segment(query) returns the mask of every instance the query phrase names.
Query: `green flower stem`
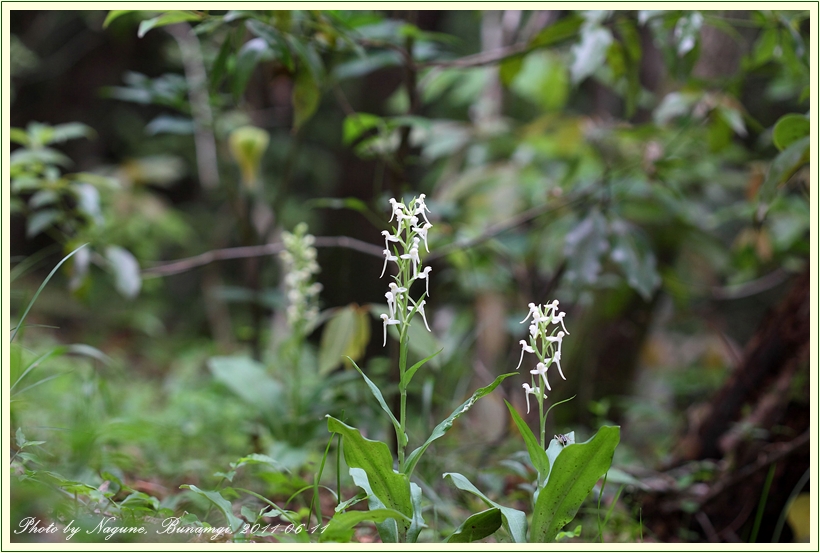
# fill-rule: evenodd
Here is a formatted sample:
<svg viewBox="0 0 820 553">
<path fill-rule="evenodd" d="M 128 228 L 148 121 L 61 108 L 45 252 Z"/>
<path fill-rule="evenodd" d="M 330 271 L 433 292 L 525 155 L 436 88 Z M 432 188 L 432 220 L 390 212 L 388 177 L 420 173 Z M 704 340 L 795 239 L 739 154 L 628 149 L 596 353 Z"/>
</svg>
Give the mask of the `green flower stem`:
<svg viewBox="0 0 820 553">
<path fill-rule="evenodd" d="M 399 471 L 403 473 L 405 461 L 405 450 L 407 445 L 403 438 L 406 434 L 406 410 L 407 388 L 401 384 L 404 380 L 404 376 L 406 371 L 406 366 L 408 346 L 408 325 L 406 319 L 401 326 L 400 337 L 400 350 L 399 361 L 400 383 L 400 422 L 401 434 L 397 436 L 399 467 Z M 401 307 L 406 310 L 406 306 L 402 305 Z"/>
</svg>

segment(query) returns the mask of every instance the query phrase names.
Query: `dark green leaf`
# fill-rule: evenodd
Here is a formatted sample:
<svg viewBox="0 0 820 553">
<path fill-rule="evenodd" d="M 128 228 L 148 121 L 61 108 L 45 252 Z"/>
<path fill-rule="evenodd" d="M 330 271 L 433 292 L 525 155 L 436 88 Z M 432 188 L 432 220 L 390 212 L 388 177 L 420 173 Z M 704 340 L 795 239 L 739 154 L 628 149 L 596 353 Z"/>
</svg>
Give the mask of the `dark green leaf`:
<svg viewBox="0 0 820 553">
<path fill-rule="evenodd" d="M 792 143 L 776 156 L 770 166 L 766 179 L 759 189 L 758 196 L 759 201 L 768 204 L 772 200 L 776 193 L 777 185 L 789 179 L 801 166 L 809 161 L 810 151 L 810 136 L 805 136 Z"/>
<path fill-rule="evenodd" d="M 437 351 L 429 356 L 423 359 L 416 363 L 407 370 L 404 375 L 400 383 L 400 388 L 405 388 L 409 385 L 412 378 L 416 371 L 427 362 L 437 356 L 444 349 L 442 348 Z"/>
<path fill-rule="evenodd" d="M 234 515 L 232 511 L 232 505 L 217 491 L 204 491 L 193 485 L 182 485 L 181 488 L 189 490 L 207 499 L 221 511 L 227 522 L 232 532 L 238 532 L 243 524 L 242 520 Z"/>
<path fill-rule="evenodd" d="M 244 92 L 250 78 L 257 64 L 263 60 L 269 60 L 273 58 L 273 53 L 265 40 L 261 38 L 254 38 L 245 43 L 240 49 L 238 53 L 232 86 L 232 92 L 236 98 L 240 97 Z"/>
<path fill-rule="evenodd" d="M 584 18 L 576 14 L 571 14 L 541 30 L 530 43 L 530 47 L 534 48 L 538 48 L 552 45 L 575 36 L 579 31 L 584 22 Z"/>
<path fill-rule="evenodd" d="M 583 502 L 597 481 L 610 468 L 615 449 L 620 439 L 620 427 L 603 426 L 590 440 L 581 444 L 575 444 L 564 447 L 556 459 L 548 482 L 539 494 L 534 509 L 531 525 L 530 542 L 535 543 L 552 543 L 561 529 L 572 520 Z"/>
<path fill-rule="evenodd" d="M 265 40 L 275 53 L 276 57 L 288 70 L 292 72 L 294 67 L 290 49 L 287 42 L 284 37 L 278 30 L 255 19 L 251 19 L 246 22 L 246 27 L 257 36 Z"/>
<path fill-rule="evenodd" d="M 349 115 L 344 119 L 343 126 L 342 140 L 344 145 L 349 145 L 359 139 L 363 134 L 372 129 L 379 129 L 385 127 L 385 122 L 381 117 L 367 113 L 362 112 Z"/>
<path fill-rule="evenodd" d="M 307 69 L 313 79 L 317 83 L 321 83 L 324 78 L 324 65 L 320 57 L 311 43 L 306 44 L 302 42 L 294 36 L 288 35 L 287 39 L 288 43 L 297 55 L 303 65 L 302 70 Z"/>
<path fill-rule="evenodd" d="M 102 25 L 103 29 L 107 28 L 110 24 L 112 22 L 116 19 L 122 16 L 130 13 L 134 13 L 139 10 L 110 10 L 105 19 Z"/>
<path fill-rule="evenodd" d="M 396 510 L 406 516 L 408 520 L 395 521 L 406 530 L 410 526 L 409 521 L 413 515 L 413 507 L 408 476 L 393 471 L 393 459 L 386 444 L 364 438 L 357 429 L 351 427 L 332 417 L 328 416 L 328 430 L 342 435 L 344 440 L 343 449 L 345 461 L 350 468 L 362 469 L 365 473 L 372 493 L 387 508 Z"/>
<path fill-rule="evenodd" d="M 458 473 L 445 473 L 443 477 L 450 477 L 454 485 L 458 488 L 473 494 L 480 498 L 489 506 L 499 510 L 502 516 L 503 524 L 515 543 L 526 543 L 527 523 L 525 512 L 501 505 L 491 500 L 480 491 L 465 477 Z"/>
<path fill-rule="evenodd" d="M 505 400 L 507 406 L 512 418 L 524 440 L 531 462 L 539 474 L 542 479 L 548 477 L 550 470 L 550 464 L 545 451 L 540 445 L 540 443 L 527 424 L 520 416 L 511 404 Z"/>
<path fill-rule="evenodd" d="M 504 59 L 499 66 L 499 77 L 501 81 L 505 86 L 509 87 L 522 68 L 524 61 L 524 57 L 520 55 Z"/>
<path fill-rule="evenodd" d="M 229 57 L 233 50 L 233 46 L 232 35 L 229 33 L 224 39 L 216 58 L 211 66 L 209 82 L 209 88 L 213 91 L 217 90 L 222 81 L 226 71 Z"/>
<path fill-rule="evenodd" d="M 390 519 L 406 519 L 405 515 L 393 509 L 384 508 L 365 511 L 349 511 L 341 513 L 336 513 L 330 520 L 320 536 L 320 541 L 324 542 L 329 541 L 326 536 L 334 536 L 345 530 L 351 529 L 362 522 L 366 521 L 381 522 Z"/>
<path fill-rule="evenodd" d="M 157 17 L 141 22 L 138 29 L 138 37 L 141 38 L 152 29 L 183 22 L 200 21 L 203 17 L 196 13 L 189 11 L 169 11 Z"/>
<path fill-rule="evenodd" d="M 465 520 L 447 540 L 447 543 L 468 543 L 477 541 L 491 535 L 501 527 L 502 523 L 502 518 L 501 511 L 497 508 L 492 508 L 472 515 Z"/>
<path fill-rule="evenodd" d="M 782 151 L 798 140 L 809 135 L 810 131 L 810 122 L 808 118 L 802 115 L 796 114 L 787 114 L 779 119 L 775 124 L 772 137 L 773 142 L 778 149 Z"/>
<path fill-rule="evenodd" d="M 297 72 L 292 91 L 292 103 L 294 111 L 294 130 L 298 130 L 308 120 L 312 117 L 318 107 L 321 96 L 321 92 L 317 83 L 310 72 L 302 70 Z"/>
<path fill-rule="evenodd" d="M 364 373 L 352 359 L 350 360 L 354 367 L 360 374 L 365 381 L 368 387 L 384 411 L 390 419 L 395 429 L 397 434 L 403 442 L 400 446 L 404 446 L 407 444 L 408 440 L 406 433 L 401 432 L 401 428 L 400 424 L 386 403 L 380 390 Z"/>
</svg>

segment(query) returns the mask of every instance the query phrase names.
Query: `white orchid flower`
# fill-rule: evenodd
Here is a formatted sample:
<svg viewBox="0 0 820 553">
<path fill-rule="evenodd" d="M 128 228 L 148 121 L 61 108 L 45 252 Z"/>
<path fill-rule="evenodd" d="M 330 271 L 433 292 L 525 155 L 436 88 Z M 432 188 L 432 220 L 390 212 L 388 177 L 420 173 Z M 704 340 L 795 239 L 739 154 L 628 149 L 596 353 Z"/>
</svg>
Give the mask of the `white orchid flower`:
<svg viewBox="0 0 820 553">
<path fill-rule="evenodd" d="M 391 318 L 386 314 L 381 314 L 381 318 L 383 321 L 383 347 L 386 347 L 387 329 L 388 325 L 399 325 L 400 321 Z"/>
<path fill-rule="evenodd" d="M 389 249 L 389 242 L 399 242 L 399 238 L 388 231 L 386 230 L 385 230 L 381 232 L 385 239 L 385 249 Z"/>
<path fill-rule="evenodd" d="M 429 291 L 429 274 L 431 270 L 431 266 L 426 266 L 424 270 L 417 274 L 416 278 L 425 280 L 426 290 L 426 296 L 428 297 L 430 296 Z"/>
<path fill-rule="evenodd" d="M 566 379 L 562 372 L 560 363 L 561 357 L 561 351 L 559 348 L 555 353 L 552 359 L 550 360 L 550 364 L 554 362 L 557 366 L 559 371 L 559 373 L 562 378 L 562 379 L 567 380 Z"/>
<path fill-rule="evenodd" d="M 398 262 L 398 257 L 396 256 L 391 254 L 391 252 L 387 249 L 383 250 L 383 252 L 385 256 L 385 260 L 382 273 L 381 272 L 380 279 L 384 276 L 386 269 L 388 261 L 391 261 Z"/>
<path fill-rule="evenodd" d="M 546 386 L 547 390 L 552 390 L 548 382 L 547 377 L 548 366 L 543 363 L 538 362 L 536 369 L 531 370 L 530 373 L 534 375 L 538 375 L 541 376 Z"/>
<path fill-rule="evenodd" d="M 402 213 L 403 205 L 395 200 L 395 198 L 390 198 L 389 201 L 392 210 L 391 217 L 388 222 L 392 222 L 393 218 Z"/>
<path fill-rule="evenodd" d="M 429 224 L 429 220 L 428 220 L 425 212 L 429 212 L 425 202 L 426 194 L 420 194 L 415 203 L 414 215 L 422 215 L 425 221 Z"/>
<path fill-rule="evenodd" d="M 524 339 L 519 342 L 521 344 L 522 348 L 521 354 L 520 358 L 519 363 L 515 370 L 519 370 L 520 367 L 523 361 L 523 356 L 525 352 L 531 353 L 535 353 L 534 349 L 529 345 L 527 343 Z"/>
<path fill-rule="evenodd" d="M 554 324 L 558 324 L 560 323 L 563 330 L 566 334 L 567 335 L 569 335 L 569 332 L 567 331 L 563 321 L 564 317 L 567 314 L 564 312 L 560 312 L 558 315 L 553 318 L 552 323 Z"/>
<path fill-rule="evenodd" d="M 424 310 L 424 305 L 426 300 L 421 300 L 416 306 L 417 312 L 420 313 L 423 319 L 425 326 L 430 333 L 431 331 L 428 324 L 426 320 L 426 316 Z M 415 308 L 408 305 L 408 310 L 411 311 Z"/>
<path fill-rule="evenodd" d="M 427 236 L 429 229 L 433 227 L 430 223 L 426 223 L 423 226 L 414 228 L 413 231 L 417 233 L 421 238 L 424 242 L 426 251 L 429 253 L 429 249 L 427 240 Z"/>
<path fill-rule="evenodd" d="M 527 413 L 530 413 L 529 394 L 536 395 L 540 393 L 540 388 L 538 387 L 531 388 L 528 383 L 524 383 L 522 386 L 525 390 L 526 399 L 527 403 Z M 547 400 L 547 395 L 543 393 L 543 398 Z"/>
<path fill-rule="evenodd" d="M 537 306 L 533 303 L 528 303 L 529 311 L 527 315 L 524 320 L 520 321 L 520 324 L 522 324 L 528 320 L 532 315 L 538 315 L 538 310 Z"/>
</svg>

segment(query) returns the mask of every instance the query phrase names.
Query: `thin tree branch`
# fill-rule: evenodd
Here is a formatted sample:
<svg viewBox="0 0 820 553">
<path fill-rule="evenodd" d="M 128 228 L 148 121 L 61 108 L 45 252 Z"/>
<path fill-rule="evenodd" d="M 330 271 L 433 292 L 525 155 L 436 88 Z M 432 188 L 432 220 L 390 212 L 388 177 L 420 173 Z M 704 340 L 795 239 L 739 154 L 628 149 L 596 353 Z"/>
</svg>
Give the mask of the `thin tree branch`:
<svg viewBox="0 0 820 553">
<path fill-rule="evenodd" d="M 161 264 L 142 270 L 142 278 L 153 278 L 177 274 L 218 261 L 271 255 L 275 255 L 283 250 L 282 243 L 270 243 L 261 245 L 212 250 L 195 256 Z M 359 251 L 374 256 L 383 257 L 383 250 L 377 246 L 346 236 L 338 236 L 336 237 L 316 237 L 314 245 L 318 247 L 343 247 Z"/>
</svg>

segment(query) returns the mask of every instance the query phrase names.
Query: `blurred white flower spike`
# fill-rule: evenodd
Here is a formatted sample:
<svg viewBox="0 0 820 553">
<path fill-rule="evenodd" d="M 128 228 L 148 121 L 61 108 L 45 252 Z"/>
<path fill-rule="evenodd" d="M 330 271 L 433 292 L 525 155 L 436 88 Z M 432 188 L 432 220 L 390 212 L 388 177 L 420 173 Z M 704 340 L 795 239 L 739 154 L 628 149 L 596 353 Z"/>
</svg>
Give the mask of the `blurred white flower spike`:
<svg viewBox="0 0 820 553">
<path fill-rule="evenodd" d="M 381 278 L 386 274 L 389 260 L 396 263 L 396 274 L 391 277 L 395 280 L 389 284 L 389 290 L 385 295 L 388 305 L 388 313 L 382 315 L 384 335 L 383 346 L 386 345 L 387 327 L 391 325 L 398 325 L 400 335 L 404 335 L 414 315 L 419 314 L 427 330 L 430 331 L 424 308 L 426 300 L 429 295 L 430 267 L 423 267 L 419 246 L 424 241 L 425 251 L 429 252 L 428 243 L 428 231 L 433 227 L 426 215 L 429 211 L 424 201 L 425 195 L 421 194 L 418 198 L 413 199 L 408 206 L 392 197 L 389 201 L 391 208 L 391 216 L 388 222 L 396 221 L 392 231 L 385 230 L 381 233 L 385 240 L 385 248 L 383 252 L 385 258 Z M 417 301 L 408 294 L 411 286 L 419 279 L 425 280 L 425 291 Z M 423 219 L 424 223 L 420 225 L 419 214 Z"/>
</svg>

